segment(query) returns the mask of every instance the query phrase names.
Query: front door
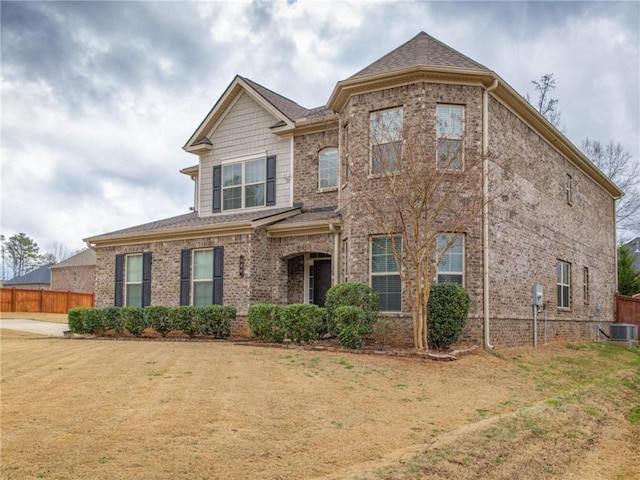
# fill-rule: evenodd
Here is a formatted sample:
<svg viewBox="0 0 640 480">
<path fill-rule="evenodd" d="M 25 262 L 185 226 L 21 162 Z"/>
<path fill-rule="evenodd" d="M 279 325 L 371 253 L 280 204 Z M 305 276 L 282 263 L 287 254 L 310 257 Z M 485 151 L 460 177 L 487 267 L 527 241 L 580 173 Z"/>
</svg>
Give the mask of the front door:
<svg viewBox="0 0 640 480">
<path fill-rule="evenodd" d="M 324 306 L 327 292 L 331 285 L 331 260 L 315 260 L 313 263 L 313 276 L 312 299 L 312 303 L 322 307 Z"/>
</svg>

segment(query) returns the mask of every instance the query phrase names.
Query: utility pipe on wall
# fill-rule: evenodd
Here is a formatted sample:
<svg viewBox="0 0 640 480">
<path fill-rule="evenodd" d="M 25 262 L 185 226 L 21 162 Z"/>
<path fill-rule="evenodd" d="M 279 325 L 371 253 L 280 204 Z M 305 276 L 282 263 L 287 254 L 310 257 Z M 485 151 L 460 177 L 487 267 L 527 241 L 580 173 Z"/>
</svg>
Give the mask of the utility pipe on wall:
<svg viewBox="0 0 640 480">
<path fill-rule="evenodd" d="M 488 349 L 493 349 L 494 347 L 490 342 L 489 295 L 489 239 L 488 208 L 488 143 L 489 139 L 488 132 L 488 103 L 489 93 L 497 88 L 499 79 L 495 79 L 492 85 L 483 91 L 483 122 L 482 135 L 483 133 L 482 146 L 483 202 L 482 214 L 483 226 L 483 306 L 484 328 L 484 347 Z"/>
</svg>

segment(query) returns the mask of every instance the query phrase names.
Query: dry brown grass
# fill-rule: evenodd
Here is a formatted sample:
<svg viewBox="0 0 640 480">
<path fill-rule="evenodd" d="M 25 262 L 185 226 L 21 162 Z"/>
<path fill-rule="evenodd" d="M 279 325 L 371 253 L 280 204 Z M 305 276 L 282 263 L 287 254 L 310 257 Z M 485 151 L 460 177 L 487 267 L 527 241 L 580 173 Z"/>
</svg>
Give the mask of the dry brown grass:
<svg viewBox="0 0 640 480">
<path fill-rule="evenodd" d="M 37 321 L 67 324 L 68 322 L 67 314 L 44 313 L 30 312 L 0 312 L 0 318 L 5 319 L 24 319 L 39 320 Z"/>
<path fill-rule="evenodd" d="M 638 398 L 627 399 L 621 385 L 638 381 L 638 354 L 611 347 L 568 348 L 564 346 L 512 350 L 496 355 L 480 352 L 449 363 L 360 355 L 240 346 L 222 342 L 209 343 L 9 338 L 3 336 L 1 344 L 2 366 L 2 478 L 100 479 L 219 479 L 380 478 L 530 478 L 529 472 L 545 478 L 632 478 L 639 473 L 638 456 L 639 426 L 631 424 L 623 415 Z M 602 458 L 613 453 L 627 462 L 603 467 Z M 530 471 L 521 468 L 542 455 L 541 469 Z M 610 380 L 612 398 L 607 398 L 602 389 L 593 386 Z M 586 463 L 592 476 L 575 476 Z M 604 402 L 593 411 L 585 409 L 597 400 Z M 557 448 L 570 453 L 550 457 Z M 609 420 L 609 408 L 621 426 Z M 576 434 L 574 443 L 563 440 Z"/>
</svg>

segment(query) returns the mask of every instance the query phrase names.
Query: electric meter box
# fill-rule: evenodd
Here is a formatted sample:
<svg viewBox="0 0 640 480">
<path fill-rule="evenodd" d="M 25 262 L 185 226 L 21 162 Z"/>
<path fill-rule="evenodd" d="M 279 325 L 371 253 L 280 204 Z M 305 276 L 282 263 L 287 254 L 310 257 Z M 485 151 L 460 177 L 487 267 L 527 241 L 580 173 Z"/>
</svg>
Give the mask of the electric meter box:
<svg viewBox="0 0 640 480">
<path fill-rule="evenodd" d="M 543 286 L 540 284 L 534 284 L 532 287 L 532 304 L 536 306 L 542 306 L 544 305 L 543 294 Z"/>
</svg>

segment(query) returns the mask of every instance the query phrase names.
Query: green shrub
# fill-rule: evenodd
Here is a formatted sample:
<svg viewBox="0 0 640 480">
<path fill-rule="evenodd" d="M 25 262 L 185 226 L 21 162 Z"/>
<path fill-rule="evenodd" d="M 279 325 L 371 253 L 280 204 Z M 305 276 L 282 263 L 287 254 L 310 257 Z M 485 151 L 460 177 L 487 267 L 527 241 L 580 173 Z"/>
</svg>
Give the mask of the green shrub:
<svg viewBox="0 0 640 480">
<path fill-rule="evenodd" d="M 104 330 L 108 330 L 112 329 L 118 337 L 121 335 L 123 329 L 121 316 L 119 307 L 106 307 L 102 309 L 102 321 Z"/>
<path fill-rule="evenodd" d="M 69 329 L 72 333 L 79 334 L 83 334 L 85 333 L 83 320 L 84 312 L 87 308 L 85 307 L 77 307 L 68 310 L 68 325 Z"/>
<path fill-rule="evenodd" d="M 250 307 L 248 313 L 247 320 L 252 336 L 259 339 L 264 342 L 272 342 L 283 343 L 285 336 L 285 332 L 281 323 L 280 314 L 281 307 L 275 304 L 257 304 Z"/>
<path fill-rule="evenodd" d="M 220 305 L 208 305 L 210 306 L 197 307 L 196 311 L 198 326 L 200 333 L 219 339 L 228 338 L 231 333 L 231 322 L 236 316 L 236 309 L 232 307 Z"/>
<path fill-rule="evenodd" d="M 371 333 L 378 314 L 378 296 L 369 285 L 362 283 L 350 282 L 335 285 L 329 289 L 326 296 L 325 307 L 327 310 L 327 331 L 331 334 L 337 334 L 336 322 L 337 322 L 335 311 L 339 306 L 351 306 L 361 308 L 364 312 L 365 316 L 363 325 L 361 331 L 363 333 Z"/>
<path fill-rule="evenodd" d="M 362 308 L 355 306 L 350 306 L 345 305 L 337 307 L 334 311 L 335 319 L 338 340 L 342 346 L 354 349 L 362 348 L 365 344 L 362 334 L 368 333 L 366 313 Z"/>
<path fill-rule="evenodd" d="M 169 315 L 169 319 L 171 326 L 171 330 L 178 331 L 182 331 L 190 337 L 194 337 L 198 331 L 198 326 L 195 307 L 187 305 L 171 308 Z"/>
<path fill-rule="evenodd" d="M 173 329 L 169 318 L 170 308 L 165 306 L 148 306 L 143 309 L 145 320 L 145 324 L 152 328 L 164 338 Z"/>
<path fill-rule="evenodd" d="M 121 307 L 121 315 L 124 328 L 131 334 L 137 337 L 141 336 L 143 332 L 148 326 L 145 320 L 144 310 L 142 307 L 132 306 Z"/>
<path fill-rule="evenodd" d="M 440 348 L 448 347 L 458 341 L 466 322 L 470 301 L 468 293 L 461 285 L 453 283 L 440 283 L 431 285 L 430 290 L 430 296 L 428 304 L 428 319 L 427 323 L 428 333 L 428 344 L 433 347 Z"/>
<path fill-rule="evenodd" d="M 280 316 L 286 337 L 295 343 L 303 343 L 301 342 L 311 343 L 317 339 L 323 326 L 323 321 L 326 314 L 326 310 L 315 305 L 311 304 L 291 304 L 282 307 Z"/>
<path fill-rule="evenodd" d="M 102 310 L 98 308 L 86 308 L 83 313 L 83 327 L 84 333 L 97 335 L 99 336 L 103 334 L 105 330 L 103 320 Z"/>
</svg>

